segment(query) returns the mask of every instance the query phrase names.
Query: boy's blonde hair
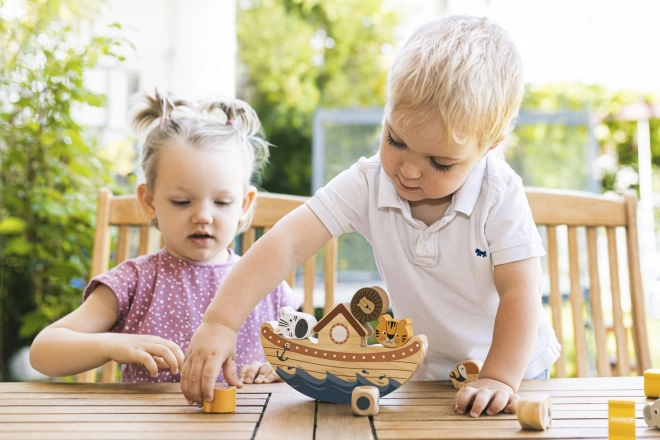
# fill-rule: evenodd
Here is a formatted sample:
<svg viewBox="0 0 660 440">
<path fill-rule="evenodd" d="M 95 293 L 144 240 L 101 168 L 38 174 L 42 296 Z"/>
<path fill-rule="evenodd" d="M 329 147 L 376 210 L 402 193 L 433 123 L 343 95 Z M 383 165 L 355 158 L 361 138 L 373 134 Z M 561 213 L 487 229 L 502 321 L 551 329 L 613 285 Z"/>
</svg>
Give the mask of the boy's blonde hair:
<svg viewBox="0 0 660 440">
<path fill-rule="evenodd" d="M 481 151 L 503 139 L 517 112 L 523 93 L 523 79 L 521 58 L 510 36 L 498 25 L 485 18 L 461 16 L 452 16 L 425 24 L 416 30 L 397 55 L 388 75 L 386 115 L 398 110 L 403 113 L 400 122 L 405 125 L 415 125 L 437 119 L 443 124 L 449 138 L 461 145 L 471 138 L 476 139 Z"/>
<path fill-rule="evenodd" d="M 141 163 L 146 179 L 146 186 L 153 188 L 157 178 L 158 154 L 165 148 L 195 148 L 203 150 L 223 150 L 231 144 L 237 146 L 244 152 L 247 170 L 244 183 L 246 187 L 258 181 L 260 170 L 267 161 L 269 150 L 269 144 L 259 136 L 261 125 L 255 111 L 245 102 L 237 99 L 208 101 L 198 104 L 183 100 L 176 100 L 167 94 L 162 94 L 156 90 L 153 95 L 145 94 L 138 94 L 132 104 L 129 117 L 132 128 L 138 135 L 147 133 L 141 150 Z M 246 231 L 253 219 L 255 202 L 245 221 L 240 221 L 237 233 Z"/>
</svg>

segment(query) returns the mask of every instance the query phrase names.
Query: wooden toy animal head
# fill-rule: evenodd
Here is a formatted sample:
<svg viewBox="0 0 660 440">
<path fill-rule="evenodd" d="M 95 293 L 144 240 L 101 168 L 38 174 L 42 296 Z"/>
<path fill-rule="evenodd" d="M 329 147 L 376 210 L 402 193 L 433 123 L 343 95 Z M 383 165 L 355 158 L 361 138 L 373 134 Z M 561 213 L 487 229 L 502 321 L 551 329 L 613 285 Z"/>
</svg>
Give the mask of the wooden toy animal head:
<svg viewBox="0 0 660 440">
<path fill-rule="evenodd" d="M 398 320 L 392 318 L 389 314 L 379 316 L 378 320 L 378 324 L 375 330 L 375 339 L 385 347 L 392 348 L 396 348 L 404 346 L 414 335 L 411 318 L 406 318 Z"/>
<path fill-rule="evenodd" d="M 449 376 L 456 389 L 460 389 L 464 384 L 477 380 L 482 366 L 483 366 L 483 362 L 479 360 L 466 360 L 456 364 L 456 368 L 450 372 Z"/>
<path fill-rule="evenodd" d="M 359 289 L 354 295 L 350 303 L 351 314 L 360 322 L 370 322 L 377 319 L 381 315 L 386 313 L 389 307 L 389 296 L 384 290 L 379 287 L 375 286 Z"/>
<path fill-rule="evenodd" d="M 313 327 L 317 324 L 316 318 L 309 314 L 295 311 L 292 307 L 288 306 L 280 308 L 280 316 L 278 326 L 274 331 L 275 333 L 284 335 L 284 337 L 296 339 L 303 339 L 309 337 L 313 331 Z"/>
<path fill-rule="evenodd" d="M 651 404 L 645 405 L 643 412 L 644 419 L 648 426 L 653 427 L 660 428 L 660 398 Z"/>
</svg>

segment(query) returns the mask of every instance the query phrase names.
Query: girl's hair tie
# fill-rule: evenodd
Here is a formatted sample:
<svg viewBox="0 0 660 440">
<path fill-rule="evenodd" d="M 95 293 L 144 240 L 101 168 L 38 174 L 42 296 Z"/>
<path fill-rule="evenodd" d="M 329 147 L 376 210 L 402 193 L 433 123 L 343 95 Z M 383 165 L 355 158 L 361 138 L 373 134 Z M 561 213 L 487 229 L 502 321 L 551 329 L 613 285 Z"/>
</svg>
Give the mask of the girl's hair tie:
<svg viewBox="0 0 660 440">
<path fill-rule="evenodd" d="M 228 119 L 226 123 L 228 125 L 232 125 L 233 127 L 234 121 L 234 120 Z"/>
<path fill-rule="evenodd" d="M 164 121 L 169 120 L 170 120 L 170 117 L 168 116 L 162 115 L 164 116 L 161 116 L 160 120 L 161 124 L 164 123 Z"/>
</svg>

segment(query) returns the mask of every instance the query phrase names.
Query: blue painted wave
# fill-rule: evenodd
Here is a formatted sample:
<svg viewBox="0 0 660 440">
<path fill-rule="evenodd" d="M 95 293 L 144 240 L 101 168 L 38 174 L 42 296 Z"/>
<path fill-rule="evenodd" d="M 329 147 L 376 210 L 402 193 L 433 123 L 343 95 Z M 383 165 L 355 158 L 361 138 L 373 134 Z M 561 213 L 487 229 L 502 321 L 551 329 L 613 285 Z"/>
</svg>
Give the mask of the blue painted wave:
<svg viewBox="0 0 660 440">
<path fill-rule="evenodd" d="M 389 394 L 399 388 L 401 385 L 397 380 L 389 379 L 389 384 L 382 386 L 373 383 L 359 374 L 356 375 L 356 381 L 350 381 L 344 380 L 328 372 L 326 379 L 318 379 L 313 376 L 302 369 L 296 368 L 294 373 L 288 373 L 279 366 L 276 370 L 279 376 L 289 385 L 301 393 L 310 397 L 324 402 L 335 403 L 351 403 L 352 392 L 355 387 L 360 386 L 374 386 L 379 389 L 381 397 Z"/>
</svg>

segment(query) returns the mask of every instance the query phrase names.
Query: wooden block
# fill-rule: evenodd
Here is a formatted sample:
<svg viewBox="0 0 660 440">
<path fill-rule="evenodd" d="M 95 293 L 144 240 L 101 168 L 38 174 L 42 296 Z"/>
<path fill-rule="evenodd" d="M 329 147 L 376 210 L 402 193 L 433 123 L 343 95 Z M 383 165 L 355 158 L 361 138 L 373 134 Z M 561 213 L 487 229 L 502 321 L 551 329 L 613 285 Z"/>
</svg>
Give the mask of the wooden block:
<svg viewBox="0 0 660 440">
<path fill-rule="evenodd" d="M 647 397 L 656 398 L 656 399 L 660 397 L 660 369 L 651 369 L 644 371 L 644 392 Z"/>
<path fill-rule="evenodd" d="M 206 399 L 203 403 L 203 413 L 230 413 L 236 411 L 236 386 L 229 386 L 225 383 L 217 383 L 214 392 L 214 397 L 212 402 L 207 402 Z"/>
<path fill-rule="evenodd" d="M 636 438 L 635 427 L 635 402 L 631 400 L 608 400 L 608 440 L 633 440 Z"/>
<path fill-rule="evenodd" d="M 543 431 L 549 429 L 552 421 L 552 405 L 550 395 L 544 395 L 538 394 L 525 397 L 518 402 L 517 411 L 518 420 L 523 429 L 539 430 Z"/>
<path fill-rule="evenodd" d="M 353 413 L 360 416 L 372 416 L 378 414 L 379 408 L 379 399 L 380 395 L 378 390 L 376 387 L 368 386 L 358 386 L 352 390 L 352 396 L 351 405 Z"/>
<path fill-rule="evenodd" d="M 660 428 L 660 398 L 654 402 L 650 404 L 645 405 L 643 412 L 644 419 L 648 426 L 658 428 Z"/>
<path fill-rule="evenodd" d="M 375 339 L 386 348 L 399 348 L 404 346 L 414 335 L 411 318 L 406 318 L 398 320 L 393 318 L 388 314 L 383 314 L 378 319 L 378 324 L 375 330 Z"/>
<path fill-rule="evenodd" d="M 317 322 L 315 317 L 306 313 L 295 311 L 291 306 L 285 306 L 280 309 L 280 315 L 278 325 L 274 332 L 290 339 L 304 339 L 308 337 L 313 333 L 313 329 Z"/>
<path fill-rule="evenodd" d="M 456 369 L 450 372 L 449 376 L 455 388 L 459 389 L 466 384 L 478 379 L 479 373 L 484 363 L 480 360 L 466 360 L 456 364 Z"/>
<path fill-rule="evenodd" d="M 384 290 L 376 286 L 359 289 L 354 295 L 350 303 L 350 309 L 353 316 L 360 322 L 370 322 L 375 320 L 380 316 L 388 312 L 389 304 L 389 296 Z"/>
</svg>

